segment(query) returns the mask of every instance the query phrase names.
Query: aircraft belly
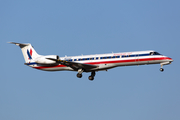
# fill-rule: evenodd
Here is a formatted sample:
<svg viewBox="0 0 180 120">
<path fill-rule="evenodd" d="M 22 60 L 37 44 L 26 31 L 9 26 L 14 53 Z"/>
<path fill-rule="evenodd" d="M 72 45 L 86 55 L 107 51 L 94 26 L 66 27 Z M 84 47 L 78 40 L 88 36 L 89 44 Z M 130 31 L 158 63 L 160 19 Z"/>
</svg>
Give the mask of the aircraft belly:
<svg viewBox="0 0 180 120">
<path fill-rule="evenodd" d="M 97 65 L 100 66 L 96 69 L 93 70 L 105 70 L 110 69 L 115 67 L 126 66 L 139 65 L 149 64 L 148 63 L 148 61 L 137 61 L 139 62 L 135 61 L 137 62 L 130 62 L 116 63 L 105 64 L 101 64 Z"/>
<path fill-rule="evenodd" d="M 34 67 L 37 69 L 45 71 L 73 71 L 73 69 L 69 67 L 43 67 L 45 68 L 38 67 Z"/>
</svg>

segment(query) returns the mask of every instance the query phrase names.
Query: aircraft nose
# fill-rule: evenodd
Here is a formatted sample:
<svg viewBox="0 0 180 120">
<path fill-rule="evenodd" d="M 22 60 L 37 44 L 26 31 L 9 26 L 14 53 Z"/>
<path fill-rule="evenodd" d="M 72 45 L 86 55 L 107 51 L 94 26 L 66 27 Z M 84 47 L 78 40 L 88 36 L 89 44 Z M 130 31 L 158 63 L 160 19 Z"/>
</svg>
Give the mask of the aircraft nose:
<svg viewBox="0 0 180 120">
<path fill-rule="evenodd" d="M 168 60 L 171 62 L 173 62 L 173 59 L 169 57 L 168 56 Z"/>
</svg>

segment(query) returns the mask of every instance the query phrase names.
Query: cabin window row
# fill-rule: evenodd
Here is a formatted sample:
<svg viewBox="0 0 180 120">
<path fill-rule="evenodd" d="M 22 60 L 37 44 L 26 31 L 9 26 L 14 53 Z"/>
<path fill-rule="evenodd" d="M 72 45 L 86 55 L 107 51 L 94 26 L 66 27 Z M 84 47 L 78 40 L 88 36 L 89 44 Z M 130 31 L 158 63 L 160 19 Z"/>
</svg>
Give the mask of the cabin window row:
<svg viewBox="0 0 180 120">
<path fill-rule="evenodd" d="M 75 59 L 71 59 L 67 61 L 80 61 L 91 60 L 95 60 L 106 59 L 119 58 L 133 57 L 147 56 L 151 55 L 153 54 L 137 54 L 135 55 L 125 55 L 117 56 L 113 56 L 99 57 L 87 58 Z M 154 55 L 155 55 L 155 54 L 154 53 Z M 157 54 L 156 53 L 156 55 L 157 55 Z"/>
</svg>

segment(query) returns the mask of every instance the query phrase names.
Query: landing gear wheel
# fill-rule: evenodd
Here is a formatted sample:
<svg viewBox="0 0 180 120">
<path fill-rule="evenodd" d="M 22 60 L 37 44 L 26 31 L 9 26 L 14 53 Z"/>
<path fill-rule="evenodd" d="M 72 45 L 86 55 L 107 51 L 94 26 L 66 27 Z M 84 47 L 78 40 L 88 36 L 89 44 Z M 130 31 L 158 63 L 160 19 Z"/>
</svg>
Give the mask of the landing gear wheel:
<svg viewBox="0 0 180 120">
<path fill-rule="evenodd" d="M 162 68 L 160 68 L 160 71 L 163 72 L 165 70 Z"/>
<path fill-rule="evenodd" d="M 89 76 L 89 80 L 92 80 L 90 81 L 94 80 L 94 77 L 93 76 Z"/>
<path fill-rule="evenodd" d="M 79 78 L 83 77 L 81 76 L 83 75 L 78 73 L 77 76 Z"/>
</svg>

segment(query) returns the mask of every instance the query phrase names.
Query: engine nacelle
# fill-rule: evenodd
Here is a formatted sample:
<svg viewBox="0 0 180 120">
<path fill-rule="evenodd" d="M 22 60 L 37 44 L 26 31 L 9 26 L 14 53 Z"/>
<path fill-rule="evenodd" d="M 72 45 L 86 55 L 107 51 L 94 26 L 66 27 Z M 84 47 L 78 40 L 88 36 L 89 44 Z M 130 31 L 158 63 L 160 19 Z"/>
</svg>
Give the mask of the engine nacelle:
<svg viewBox="0 0 180 120">
<path fill-rule="evenodd" d="M 43 56 L 39 57 L 34 60 L 36 63 L 43 64 L 56 64 L 56 61 L 50 60 L 46 58 L 60 59 L 59 58 L 59 56 L 57 55 L 46 55 L 48 56 Z"/>
</svg>

